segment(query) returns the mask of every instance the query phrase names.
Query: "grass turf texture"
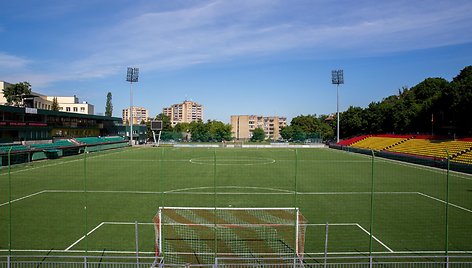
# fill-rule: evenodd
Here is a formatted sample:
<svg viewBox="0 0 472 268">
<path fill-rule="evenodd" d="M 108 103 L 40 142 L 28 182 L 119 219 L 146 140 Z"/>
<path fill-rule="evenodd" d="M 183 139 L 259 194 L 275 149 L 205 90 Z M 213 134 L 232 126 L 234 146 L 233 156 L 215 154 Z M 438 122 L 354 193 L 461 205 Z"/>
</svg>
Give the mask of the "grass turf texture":
<svg viewBox="0 0 472 268">
<path fill-rule="evenodd" d="M 445 251 L 446 193 L 446 171 L 410 165 L 376 158 L 372 169 L 372 159 L 366 156 L 327 149 L 253 149 L 187 148 L 128 148 L 33 163 L 11 167 L 9 179 L 7 166 L 2 168 L 0 176 L 0 254 L 7 254 L 11 226 L 11 247 L 14 254 L 35 254 L 31 250 L 79 253 L 100 254 L 104 251 L 133 254 L 135 247 L 135 221 L 139 222 L 139 249 L 142 254 L 154 252 L 154 229 L 151 222 L 159 206 L 250 207 L 298 207 L 309 223 L 306 235 L 305 252 L 315 255 L 324 252 L 325 224 L 329 223 L 328 253 L 364 253 L 370 250 L 369 230 L 373 231 L 372 250 L 379 253 L 441 253 Z M 472 251 L 472 176 L 463 174 L 449 173 L 449 252 Z M 374 180 L 373 213 L 373 227 L 370 227 L 372 171 Z M 11 195 L 11 220 L 8 201 Z"/>
</svg>

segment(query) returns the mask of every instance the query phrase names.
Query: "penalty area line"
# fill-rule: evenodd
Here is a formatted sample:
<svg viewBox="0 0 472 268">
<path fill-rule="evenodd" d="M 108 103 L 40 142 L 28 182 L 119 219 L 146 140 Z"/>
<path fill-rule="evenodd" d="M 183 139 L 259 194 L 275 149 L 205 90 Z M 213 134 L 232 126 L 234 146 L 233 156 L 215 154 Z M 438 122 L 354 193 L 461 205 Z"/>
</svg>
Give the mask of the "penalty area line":
<svg viewBox="0 0 472 268">
<path fill-rule="evenodd" d="M 418 192 L 416 193 L 424 197 L 429 198 L 436 201 L 440 202 L 444 204 L 448 204 L 447 203 L 451 206 L 467 212 L 472 213 L 472 210 L 468 209 L 452 203 L 444 201 L 444 200 L 428 195 L 421 192 Z"/>
<path fill-rule="evenodd" d="M 392 253 L 395 252 L 384 243 L 373 235 L 359 224 L 356 224 L 358 228 L 359 228 L 370 236 L 384 247 L 390 252 Z"/>
<path fill-rule="evenodd" d="M 0 204 L 0 207 L 7 205 L 11 203 L 12 203 L 35 196 L 43 193 L 47 191 L 45 190 L 37 192 L 36 192 L 32 194 L 27 195 L 13 200 L 6 202 Z"/>
<path fill-rule="evenodd" d="M 74 246 L 89 235 L 99 228 L 105 223 L 103 222 L 102 222 L 90 231 L 88 233 L 77 240 L 72 244 L 63 251 L 68 251 Z"/>
</svg>

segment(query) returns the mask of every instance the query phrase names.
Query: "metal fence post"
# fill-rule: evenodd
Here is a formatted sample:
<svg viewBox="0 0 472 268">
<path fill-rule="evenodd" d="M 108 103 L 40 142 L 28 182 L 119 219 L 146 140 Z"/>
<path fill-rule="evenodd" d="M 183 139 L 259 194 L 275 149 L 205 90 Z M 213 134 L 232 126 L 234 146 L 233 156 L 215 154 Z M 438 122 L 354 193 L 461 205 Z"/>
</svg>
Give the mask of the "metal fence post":
<svg viewBox="0 0 472 268">
<path fill-rule="evenodd" d="M 135 231 L 136 247 L 136 263 L 138 268 L 139 268 L 139 248 L 138 231 L 138 223 L 139 222 L 135 221 Z"/>
<path fill-rule="evenodd" d="M 324 258 L 325 256 L 324 261 L 324 268 L 326 268 L 327 264 L 327 260 L 328 246 L 328 231 L 329 225 L 327 221 L 326 225 L 325 234 L 325 251 Z"/>
<path fill-rule="evenodd" d="M 12 146 L 10 146 L 8 153 L 8 185 L 9 189 L 8 194 L 8 201 L 9 225 L 8 229 L 9 227 L 8 233 L 9 231 L 8 240 L 9 238 L 8 245 L 8 255 L 11 256 L 12 242 L 12 207 L 11 209 L 12 198 L 11 191 L 12 193 L 11 178 L 11 156 Z"/>
<path fill-rule="evenodd" d="M 10 268 L 11 267 L 10 263 L 10 259 L 11 257 L 9 254 L 7 257 L 7 268 Z"/>
<path fill-rule="evenodd" d="M 450 156 L 448 150 L 446 149 L 447 162 L 446 179 L 446 190 L 445 197 L 446 201 L 445 212 L 445 246 L 446 264 L 446 268 L 450 267 L 449 266 L 449 245 L 448 247 L 449 239 L 449 228 L 448 224 L 449 224 L 448 220 L 449 216 L 449 182 L 450 162 Z"/>
<path fill-rule="evenodd" d="M 84 268 L 87 268 L 87 256 L 84 256 Z"/>
<path fill-rule="evenodd" d="M 88 203 L 87 196 L 87 158 L 88 150 L 86 146 L 84 149 L 84 159 L 83 174 L 84 182 L 83 180 L 84 188 L 84 192 L 83 196 L 84 200 L 84 219 L 85 227 L 84 225 L 85 235 L 85 255 L 89 254 L 88 253 L 88 216 L 87 207 Z"/>
<path fill-rule="evenodd" d="M 375 155 L 373 150 L 371 150 L 372 159 L 371 160 L 371 185 L 370 206 L 370 228 L 369 233 L 370 231 L 369 250 L 369 256 L 372 256 L 373 244 L 373 233 L 374 213 L 374 167 Z"/>
</svg>

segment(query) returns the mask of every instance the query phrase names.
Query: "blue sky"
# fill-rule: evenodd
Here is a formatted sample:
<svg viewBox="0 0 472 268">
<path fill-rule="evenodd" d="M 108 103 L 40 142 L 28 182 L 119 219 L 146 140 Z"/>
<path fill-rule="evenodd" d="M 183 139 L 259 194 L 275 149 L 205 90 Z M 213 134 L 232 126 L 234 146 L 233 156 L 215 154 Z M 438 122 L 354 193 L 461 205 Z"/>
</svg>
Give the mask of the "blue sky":
<svg viewBox="0 0 472 268">
<path fill-rule="evenodd" d="M 134 105 L 148 108 L 152 117 L 161 112 L 163 107 L 189 99 L 205 105 L 205 120 L 212 119 L 228 122 L 231 114 L 255 114 L 293 117 L 302 114 L 328 114 L 336 111 L 336 89 L 331 83 L 331 69 L 344 69 L 345 84 L 340 87 L 340 109 L 344 110 L 351 105 L 365 107 L 370 103 L 396 93 L 403 86 L 411 87 L 428 77 L 441 77 L 451 80 L 464 67 L 472 64 L 472 4 L 471 0 L 369 1 L 293 0 L 229 0 L 225 1 L 163 0 L 146 1 L 132 0 L 87 1 L 79 0 L 20 0 L 16 1 L 2 1 L 0 21 L 0 80 L 14 83 L 22 81 L 31 82 L 34 91 L 57 96 L 76 95 L 82 100 L 94 104 L 96 113 L 103 113 L 108 90 L 113 94 L 114 116 L 121 116 L 121 110 L 129 105 L 129 85 L 125 80 L 127 66 L 140 67 L 140 81 L 133 85 Z"/>
</svg>

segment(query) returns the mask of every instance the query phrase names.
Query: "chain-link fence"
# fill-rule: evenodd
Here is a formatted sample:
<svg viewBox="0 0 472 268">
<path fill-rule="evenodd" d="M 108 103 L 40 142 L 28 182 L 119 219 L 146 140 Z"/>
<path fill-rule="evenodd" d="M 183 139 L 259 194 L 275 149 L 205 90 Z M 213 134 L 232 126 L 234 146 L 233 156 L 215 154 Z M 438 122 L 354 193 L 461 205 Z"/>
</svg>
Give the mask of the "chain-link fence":
<svg viewBox="0 0 472 268">
<path fill-rule="evenodd" d="M 466 264 L 472 251 L 472 176 L 447 169 L 442 169 L 379 157 L 376 152 L 362 154 L 324 148 L 217 148 L 152 147 L 139 146 L 108 150 L 91 150 L 87 147 L 71 156 L 15 163 L 13 153 L 3 154 L 0 176 L 0 253 L 5 263 L 13 261 L 39 263 L 18 258 L 37 255 L 42 267 L 56 267 L 45 263 L 58 261 L 84 264 L 83 256 L 94 258 L 120 256 L 150 259 L 149 265 L 156 261 L 156 225 L 153 218 L 161 207 L 254 208 L 298 208 L 305 218 L 303 252 L 299 252 L 284 238 L 289 232 L 279 231 L 269 239 L 279 239 L 272 244 L 285 245 L 284 254 L 292 252 L 292 256 L 284 257 L 302 259 L 303 265 L 328 265 L 334 257 L 345 256 L 356 257 L 346 262 L 371 263 L 365 256 L 397 256 L 392 263 L 407 261 L 418 263 L 433 261 L 437 265 L 444 264 L 446 258 L 463 254 Z M 242 246 L 248 259 L 257 255 L 257 234 L 246 231 L 234 230 L 222 237 L 203 238 L 198 248 L 193 243 L 181 243 L 181 249 L 169 248 L 168 252 L 199 255 L 198 249 L 203 243 L 212 248 L 211 262 L 195 256 L 193 265 L 212 265 L 215 258 L 225 257 L 229 247 Z M 206 217 L 203 213 L 194 212 L 186 214 L 177 213 L 173 217 L 185 222 Z M 243 212 L 237 224 L 251 224 L 255 216 L 249 212 Z M 215 228 L 230 224 L 234 216 L 228 213 L 225 219 L 214 219 Z M 269 213 L 260 220 L 263 225 L 274 224 L 275 216 Z M 191 233 L 175 234 L 174 238 L 183 241 L 195 239 Z M 275 248 L 267 247 L 266 253 L 275 258 L 282 257 Z M 418 261 L 401 256 L 427 256 Z M 66 259 L 50 257 L 59 255 Z"/>
</svg>

